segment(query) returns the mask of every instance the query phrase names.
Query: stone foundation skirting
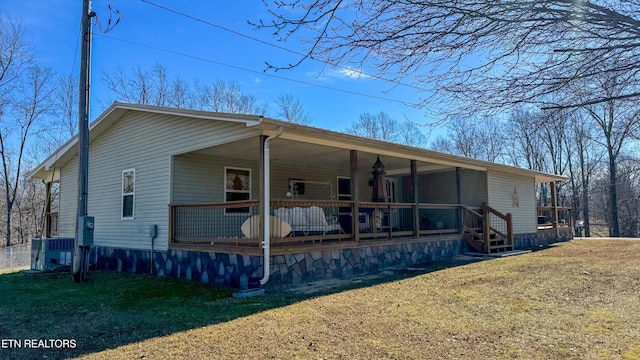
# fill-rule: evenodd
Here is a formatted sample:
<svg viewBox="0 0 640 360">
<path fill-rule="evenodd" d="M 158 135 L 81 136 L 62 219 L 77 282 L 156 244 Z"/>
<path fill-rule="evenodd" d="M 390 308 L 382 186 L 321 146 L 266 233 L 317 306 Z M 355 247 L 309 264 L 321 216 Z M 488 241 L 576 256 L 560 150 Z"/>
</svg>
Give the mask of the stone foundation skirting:
<svg viewBox="0 0 640 360">
<path fill-rule="evenodd" d="M 343 278 L 363 274 L 371 274 L 385 269 L 407 267 L 431 262 L 448 260 L 468 250 L 466 243 L 461 240 L 434 240 L 369 246 L 365 244 L 344 249 L 326 250 L 270 256 L 270 279 L 264 288 L 271 289 L 280 289 L 299 285 L 313 281 L 337 278 Z M 153 273 L 159 276 L 170 276 L 220 285 L 243 288 L 247 288 L 250 283 L 263 277 L 263 260 L 261 256 L 170 249 L 166 251 L 154 251 L 152 262 L 149 250 L 142 250 L 100 247 L 92 247 L 91 262 L 96 264 L 97 269 L 149 274 Z M 561 235 L 559 239 L 554 229 L 541 231 L 531 234 L 518 234 L 514 238 L 517 249 L 535 248 L 559 241 L 565 241 L 572 238 L 571 228 L 561 229 Z"/>
<path fill-rule="evenodd" d="M 368 246 L 334 250 L 322 250 L 311 252 L 271 256 L 270 262 L 271 268 L 270 280 L 264 287 L 268 289 L 281 289 L 313 281 L 336 278 L 343 278 L 361 274 L 370 274 L 390 267 L 405 267 L 437 261 L 449 260 L 467 249 L 463 240 L 430 241 Z M 154 251 L 152 263 L 149 250 L 144 250 L 97 247 L 92 247 L 91 262 L 95 264 L 97 269 L 150 274 L 153 266 L 153 273 L 159 276 L 171 276 L 220 285 L 247 288 L 250 281 L 262 278 L 263 274 L 262 257 L 246 255 L 171 249 L 167 251 Z"/>
<path fill-rule="evenodd" d="M 556 242 L 572 240 L 573 236 L 573 230 L 569 227 L 562 227 L 558 229 L 560 237 L 556 234 L 556 229 L 551 229 L 539 230 L 535 233 L 527 234 L 516 234 L 514 238 L 515 249 L 530 249 L 542 247 Z"/>
</svg>

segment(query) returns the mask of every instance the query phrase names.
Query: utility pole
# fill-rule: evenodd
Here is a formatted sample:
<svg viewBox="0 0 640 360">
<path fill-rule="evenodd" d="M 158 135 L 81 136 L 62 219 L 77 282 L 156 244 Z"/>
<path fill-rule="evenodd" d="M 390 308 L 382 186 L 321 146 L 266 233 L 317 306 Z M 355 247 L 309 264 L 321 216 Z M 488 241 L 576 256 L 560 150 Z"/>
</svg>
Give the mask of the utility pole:
<svg viewBox="0 0 640 360">
<path fill-rule="evenodd" d="M 80 70 L 79 83 L 79 106 L 78 110 L 79 124 L 79 150 L 78 157 L 79 161 L 78 176 L 78 195 L 77 216 L 73 262 L 73 278 L 74 282 L 82 282 L 87 280 L 88 262 L 88 258 L 90 246 L 83 235 L 86 226 L 88 186 L 88 177 L 89 133 L 88 125 L 89 109 L 90 58 L 92 36 L 91 25 L 91 17 L 95 16 L 91 9 L 91 0 L 83 0 L 81 28 L 82 37 Z M 93 223 L 91 220 L 91 235 L 93 228 Z"/>
</svg>

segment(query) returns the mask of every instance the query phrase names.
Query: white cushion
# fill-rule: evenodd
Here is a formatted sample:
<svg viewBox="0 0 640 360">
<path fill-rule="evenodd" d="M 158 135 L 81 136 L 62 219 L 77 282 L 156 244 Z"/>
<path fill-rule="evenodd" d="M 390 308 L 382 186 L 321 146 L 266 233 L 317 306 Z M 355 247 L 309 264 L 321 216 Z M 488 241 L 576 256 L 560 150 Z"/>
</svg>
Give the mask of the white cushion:
<svg viewBox="0 0 640 360">
<path fill-rule="evenodd" d="M 287 208 L 282 207 L 284 208 L 277 208 L 273 210 L 273 215 L 292 226 L 291 221 L 291 217 L 290 210 L 291 209 Z"/>
<path fill-rule="evenodd" d="M 307 212 L 307 208 L 295 207 L 290 209 L 290 216 L 289 221 L 287 221 L 294 229 L 297 227 L 307 226 L 308 224 Z"/>
<path fill-rule="evenodd" d="M 322 208 L 316 206 L 312 206 L 307 209 L 307 213 L 308 223 L 309 226 L 319 226 L 323 227 L 328 225 L 326 221 L 324 212 Z"/>
</svg>

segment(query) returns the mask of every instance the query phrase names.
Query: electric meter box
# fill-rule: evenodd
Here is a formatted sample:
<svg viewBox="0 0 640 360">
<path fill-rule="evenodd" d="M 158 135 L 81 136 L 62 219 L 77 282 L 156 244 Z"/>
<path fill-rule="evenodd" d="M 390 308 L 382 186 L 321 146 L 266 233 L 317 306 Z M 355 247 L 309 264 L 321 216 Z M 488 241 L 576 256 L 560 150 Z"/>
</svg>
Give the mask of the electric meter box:
<svg viewBox="0 0 640 360">
<path fill-rule="evenodd" d="M 88 216 L 78 217 L 78 226 L 79 228 L 77 232 L 78 236 L 78 246 L 93 246 L 94 230 L 94 217 Z"/>
</svg>

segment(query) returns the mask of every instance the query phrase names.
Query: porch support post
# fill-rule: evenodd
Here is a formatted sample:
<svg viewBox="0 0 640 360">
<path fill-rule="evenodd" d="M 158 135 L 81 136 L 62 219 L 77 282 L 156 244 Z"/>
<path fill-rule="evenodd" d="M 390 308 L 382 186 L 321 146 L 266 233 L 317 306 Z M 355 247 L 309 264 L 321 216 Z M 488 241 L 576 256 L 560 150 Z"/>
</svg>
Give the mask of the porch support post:
<svg viewBox="0 0 640 360">
<path fill-rule="evenodd" d="M 52 183 L 47 181 L 46 185 L 45 206 L 45 232 L 44 237 L 46 238 L 50 238 L 51 236 L 51 219 L 50 215 L 51 211 L 51 191 Z"/>
<path fill-rule="evenodd" d="M 360 227 L 359 216 L 359 204 L 358 169 L 358 154 L 357 150 L 350 150 L 350 182 L 353 205 L 352 206 L 352 214 L 351 218 L 352 222 L 352 235 L 355 241 L 359 242 L 360 238 L 359 227 Z"/>
<path fill-rule="evenodd" d="M 264 135 L 260 135 L 259 138 L 259 170 L 259 202 L 258 206 L 259 224 L 259 243 L 261 248 L 265 240 L 264 238 L 264 225 L 263 221 L 264 217 L 264 210 L 265 206 L 264 202 L 265 194 L 265 190 L 264 186 L 265 182 L 265 150 L 264 152 L 265 145 L 265 141 L 268 137 Z"/>
<path fill-rule="evenodd" d="M 411 181 L 413 194 L 413 220 L 414 224 L 413 228 L 414 236 L 415 238 L 419 238 L 420 234 L 419 233 L 420 227 L 419 204 L 418 177 L 417 170 L 417 160 L 410 160 Z"/>
<path fill-rule="evenodd" d="M 555 181 L 549 182 L 550 188 L 552 212 L 553 225 L 556 230 L 556 235 L 560 236 L 559 235 L 558 219 L 557 198 L 557 194 Z"/>
<path fill-rule="evenodd" d="M 490 253 L 490 224 L 489 213 L 488 208 L 486 203 L 483 203 L 482 207 L 483 223 L 483 240 L 484 250 L 486 254 Z"/>
<path fill-rule="evenodd" d="M 462 216 L 462 211 L 461 204 L 462 206 L 461 189 L 461 169 L 460 167 L 456 167 L 455 171 L 456 179 L 456 188 L 457 202 L 458 206 L 456 211 L 456 215 L 457 223 L 459 231 L 462 235 L 463 231 Z"/>
</svg>

